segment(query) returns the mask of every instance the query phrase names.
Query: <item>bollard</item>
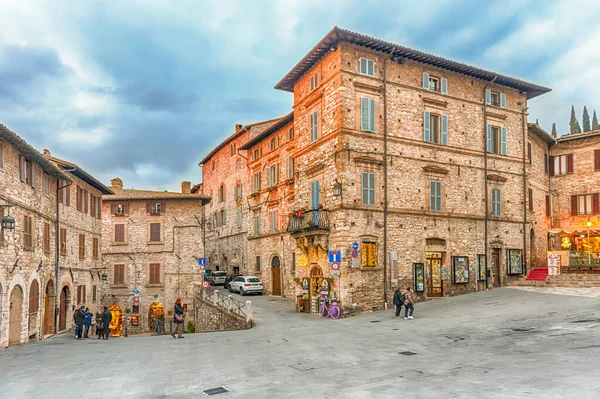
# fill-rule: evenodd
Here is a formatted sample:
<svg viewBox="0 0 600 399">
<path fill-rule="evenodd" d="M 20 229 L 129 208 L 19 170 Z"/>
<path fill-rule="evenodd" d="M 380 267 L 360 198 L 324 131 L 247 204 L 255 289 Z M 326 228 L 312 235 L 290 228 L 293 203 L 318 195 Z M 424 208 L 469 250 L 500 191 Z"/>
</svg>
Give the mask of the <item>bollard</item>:
<svg viewBox="0 0 600 399">
<path fill-rule="evenodd" d="M 253 321 L 252 313 L 251 300 L 250 302 L 249 300 L 245 302 L 247 311 L 246 314 L 246 322 L 251 328 Z"/>
</svg>

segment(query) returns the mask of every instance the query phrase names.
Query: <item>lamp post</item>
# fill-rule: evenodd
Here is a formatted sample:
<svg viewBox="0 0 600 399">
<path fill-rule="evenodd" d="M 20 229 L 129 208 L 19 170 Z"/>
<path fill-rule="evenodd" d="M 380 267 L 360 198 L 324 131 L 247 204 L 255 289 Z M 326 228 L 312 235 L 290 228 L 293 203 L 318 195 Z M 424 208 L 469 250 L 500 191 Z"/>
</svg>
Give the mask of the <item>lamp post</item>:
<svg viewBox="0 0 600 399">
<path fill-rule="evenodd" d="M 588 246 L 588 265 L 591 265 L 591 248 L 592 250 L 590 239 L 590 233 L 591 221 L 587 221 L 587 228 Z"/>
</svg>

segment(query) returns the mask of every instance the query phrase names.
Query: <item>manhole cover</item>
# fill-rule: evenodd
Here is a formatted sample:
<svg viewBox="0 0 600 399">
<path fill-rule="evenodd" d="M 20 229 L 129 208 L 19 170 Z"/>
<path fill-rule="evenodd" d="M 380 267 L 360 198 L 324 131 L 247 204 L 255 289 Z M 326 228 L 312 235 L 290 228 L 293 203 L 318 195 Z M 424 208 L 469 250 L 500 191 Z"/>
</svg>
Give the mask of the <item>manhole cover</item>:
<svg viewBox="0 0 600 399">
<path fill-rule="evenodd" d="M 222 387 L 218 387 L 209 389 L 203 391 L 204 393 L 210 396 L 224 393 L 229 392 L 228 390 L 221 386 Z"/>
<path fill-rule="evenodd" d="M 417 353 L 410 351 L 404 351 L 402 352 L 398 352 L 399 354 L 409 356 L 416 355 Z"/>
</svg>

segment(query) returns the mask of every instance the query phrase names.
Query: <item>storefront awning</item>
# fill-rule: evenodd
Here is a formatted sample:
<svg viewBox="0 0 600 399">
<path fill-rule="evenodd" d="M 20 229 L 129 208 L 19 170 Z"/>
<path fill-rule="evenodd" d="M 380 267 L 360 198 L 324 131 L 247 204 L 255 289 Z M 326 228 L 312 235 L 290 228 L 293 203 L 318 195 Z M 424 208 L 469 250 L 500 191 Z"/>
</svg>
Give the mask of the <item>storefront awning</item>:
<svg viewBox="0 0 600 399">
<path fill-rule="evenodd" d="M 562 234 L 571 235 L 572 233 L 571 231 L 563 229 L 552 229 L 548 231 L 550 232 L 548 233 L 553 234 Z"/>
</svg>

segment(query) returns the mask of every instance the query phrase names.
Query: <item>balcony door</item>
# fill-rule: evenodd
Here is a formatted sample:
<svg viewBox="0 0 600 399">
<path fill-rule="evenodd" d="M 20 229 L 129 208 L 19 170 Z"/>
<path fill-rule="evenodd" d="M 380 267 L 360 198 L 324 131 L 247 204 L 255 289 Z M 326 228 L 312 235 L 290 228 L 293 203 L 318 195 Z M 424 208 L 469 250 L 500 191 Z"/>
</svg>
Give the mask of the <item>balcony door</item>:
<svg viewBox="0 0 600 399">
<path fill-rule="evenodd" d="M 320 215 L 318 209 L 320 202 L 320 181 L 316 180 L 311 183 L 311 199 L 312 219 L 311 221 L 312 227 L 319 227 Z"/>
</svg>

